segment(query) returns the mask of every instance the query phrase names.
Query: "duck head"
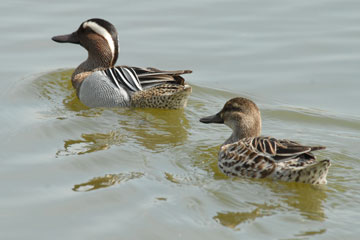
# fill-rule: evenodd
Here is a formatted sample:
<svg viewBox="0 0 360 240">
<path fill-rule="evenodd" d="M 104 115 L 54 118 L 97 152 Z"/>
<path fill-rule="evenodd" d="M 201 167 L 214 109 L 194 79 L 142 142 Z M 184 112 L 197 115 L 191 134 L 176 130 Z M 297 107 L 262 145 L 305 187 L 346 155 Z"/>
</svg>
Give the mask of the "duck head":
<svg viewBox="0 0 360 240">
<path fill-rule="evenodd" d="M 255 103 L 248 99 L 239 97 L 227 101 L 221 111 L 214 115 L 206 117 L 200 119 L 200 122 L 205 123 L 219 123 L 224 124 L 231 128 L 233 132 L 232 136 L 225 142 L 227 143 L 234 142 L 247 137 L 253 137 L 260 136 L 261 130 L 261 115 L 259 110 Z"/>
<path fill-rule="evenodd" d="M 115 63 L 118 57 L 119 50 L 118 35 L 116 28 L 112 24 L 105 20 L 97 18 L 93 18 L 86 21 L 82 23 L 78 29 L 74 32 L 70 34 L 55 36 L 51 39 L 56 42 L 63 43 L 70 43 L 79 44 L 85 48 L 88 52 L 88 59 L 82 64 L 85 71 L 86 70 L 91 70 L 98 67 L 105 67 L 105 68 L 114 66 Z"/>
</svg>

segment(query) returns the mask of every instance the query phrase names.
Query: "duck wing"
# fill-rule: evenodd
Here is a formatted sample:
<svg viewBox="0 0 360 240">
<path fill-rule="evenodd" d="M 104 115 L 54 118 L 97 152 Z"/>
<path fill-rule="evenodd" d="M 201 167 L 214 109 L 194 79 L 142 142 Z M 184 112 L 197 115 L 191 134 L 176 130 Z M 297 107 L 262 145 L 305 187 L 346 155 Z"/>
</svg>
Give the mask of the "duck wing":
<svg viewBox="0 0 360 240">
<path fill-rule="evenodd" d="M 143 90 L 143 88 L 136 73 L 132 68 L 126 67 L 122 67 L 118 66 L 120 67 L 114 67 L 102 70 L 102 71 L 110 80 L 116 87 L 121 88 L 125 88 L 130 91 L 134 92 Z"/>
<path fill-rule="evenodd" d="M 136 73 L 143 88 L 148 88 L 157 85 L 165 83 L 172 83 L 177 84 L 184 85 L 185 79 L 179 75 L 192 73 L 192 71 L 190 70 L 185 70 L 165 71 L 154 68 L 147 68 L 131 67 Z"/>
<path fill-rule="evenodd" d="M 256 153 L 267 156 L 277 162 L 282 161 L 286 161 L 292 159 L 315 160 L 315 156 L 310 152 L 318 150 L 325 149 L 325 146 L 313 146 L 303 145 L 291 140 L 283 139 L 278 139 L 267 137 L 259 136 L 261 137 L 249 138 L 243 140 L 246 146 Z"/>
<path fill-rule="evenodd" d="M 221 146 L 219 154 L 219 165 L 222 171 L 228 175 L 235 170 L 237 175 L 247 176 L 257 178 L 263 178 L 270 175 L 275 169 L 277 164 L 281 162 L 286 162 L 287 166 L 295 167 L 299 167 L 310 164 L 315 163 L 315 156 L 310 152 L 326 148 L 322 146 L 305 146 L 293 141 L 287 140 L 280 140 L 273 138 L 259 136 L 261 137 L 246 138 L 239 141 Z"/>
<path fill-rule="evenodd" d="M 163 71 L 153 68 L 144 68 L 124 66 L 118 66 L 102 70 L 102 71 L 113 83 L 113 84 L 119 88 L 124 87 L 128 90 L 134 92 L 139 91 L 161 84 L 168 83 L 172 83 L 184 85 L 184 79 L 179 75 L 193 72 L 190 70 L 167 71 Z"/>
</svg>

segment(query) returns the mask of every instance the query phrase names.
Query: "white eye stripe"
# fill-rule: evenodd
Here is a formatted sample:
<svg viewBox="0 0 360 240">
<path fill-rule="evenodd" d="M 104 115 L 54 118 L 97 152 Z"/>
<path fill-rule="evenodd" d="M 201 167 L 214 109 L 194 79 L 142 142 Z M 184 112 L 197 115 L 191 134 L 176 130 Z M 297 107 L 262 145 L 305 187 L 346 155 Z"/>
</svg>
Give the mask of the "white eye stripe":
<svg viewBox="0 0 360 240">
<path fill-rule="evenodd" d="M 95 22 L 90 21 L 83 23 L 83 28 L 89 27 L 91 29 L 98 34 L 105 38 L 108 43 L 109 46 L 112 53 L 112 58 L 114 58 L 115 52 L 115 44 L 110 34 L 106 29 Z"/>
</svg>

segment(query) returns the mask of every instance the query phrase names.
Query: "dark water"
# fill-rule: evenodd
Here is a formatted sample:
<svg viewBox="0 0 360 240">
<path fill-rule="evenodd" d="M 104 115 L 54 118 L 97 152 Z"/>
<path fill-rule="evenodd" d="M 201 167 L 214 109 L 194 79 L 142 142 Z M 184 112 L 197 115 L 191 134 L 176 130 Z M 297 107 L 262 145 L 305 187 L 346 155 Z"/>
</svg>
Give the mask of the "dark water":
<svg viewBox="0 0 360 240">
<path fill-rule="evenodd" d="M 7 239 L 298 239 L 357 239 L 360 202 L 359 193 L 360 93 L 359 72 L 360 48 L 360 1 L 209 1 L 86 1 L 32 1 L 1 1 L 0 6 L 1 55 L 0 134 L 2 141 L 0 148 L 0 239 Z M 49 39 L 54 35 L 73 32 L 84 20 L 94 17 L 106 18 L 117 27 L 120 35 L 121 51 L 118 63 L 139 66 L 152 66 L 165 69 L 191 69 L 195 71 L 185 79 L 194 87 L 187 108 L 183 110 L 130 109 L 88 109 L 78 101 L 69 81 L 72 71 L 86 56 L 86 52 L 75 45 L 59 45 Z M 217 112 L 227 100 L 235 96 L 249 97 L 258 104 L 262 112 L 264 135 L 293 139 L 303 143 L 326 145 L 327 149 L 318 153 L 319 158 L 330 158 L 332 162 L 327 185 L 318 187 L 302 184 L 274 182 L 265 180 L 234 179 L 224 176 L 217 168 L 217 148 L 231 133 L 225 126 L 200 124 L 198 118 Z"/>
</svg>

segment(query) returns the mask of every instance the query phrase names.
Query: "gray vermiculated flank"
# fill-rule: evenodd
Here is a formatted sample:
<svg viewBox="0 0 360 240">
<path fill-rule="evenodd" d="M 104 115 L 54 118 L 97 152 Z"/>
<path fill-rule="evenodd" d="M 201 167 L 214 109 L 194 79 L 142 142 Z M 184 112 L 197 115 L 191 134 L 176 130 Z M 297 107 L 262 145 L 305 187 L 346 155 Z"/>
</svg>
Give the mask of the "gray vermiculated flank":
<svg viewBox="0 0 360 240">
<path fill-rule="evenodd" d="M 119 89 L 102 71 L 98 71 L 93 73 L 84 80 L 79 91 L 79 98 L 83 104 L 89 107 L 126 107 L 130 106 L 130 97 L 127 91 L 124 90 L 122 86 Z"/>
</svg>

